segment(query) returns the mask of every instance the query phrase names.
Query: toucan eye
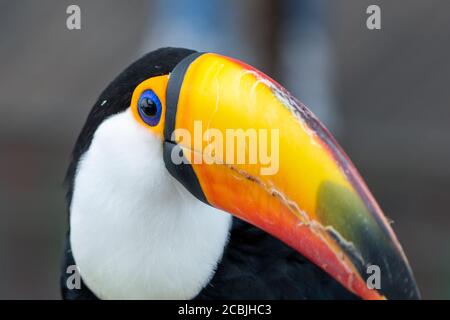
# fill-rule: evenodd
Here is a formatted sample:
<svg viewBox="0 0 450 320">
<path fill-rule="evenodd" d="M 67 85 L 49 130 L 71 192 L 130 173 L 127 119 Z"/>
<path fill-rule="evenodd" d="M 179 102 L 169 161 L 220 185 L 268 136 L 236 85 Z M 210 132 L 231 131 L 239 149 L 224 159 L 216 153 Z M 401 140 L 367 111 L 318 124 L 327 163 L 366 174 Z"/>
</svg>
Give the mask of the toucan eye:
<svg viewBox="0 0 450 320">
<path fill-rule="evenodd" d="M 138 109 L 140 117 L 142 118 L 144 122 L 151 126 L 155 126 L 159 123 L 161 115 L 161 103 L 159 99 L 155 93 L 151 90 L 145 90 L 141 95 L 138 102 Z"/>
</svg>

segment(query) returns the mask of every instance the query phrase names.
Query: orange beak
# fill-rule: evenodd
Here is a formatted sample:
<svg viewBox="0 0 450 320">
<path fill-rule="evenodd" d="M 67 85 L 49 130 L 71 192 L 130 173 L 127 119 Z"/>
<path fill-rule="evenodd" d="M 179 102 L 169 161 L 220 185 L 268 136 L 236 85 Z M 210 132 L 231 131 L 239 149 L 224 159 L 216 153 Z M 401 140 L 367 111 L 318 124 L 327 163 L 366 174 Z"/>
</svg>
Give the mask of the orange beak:
<svg viewBox="0 0 450 320">
<path fill-rule="evenodd" d="M 296 250 L 324 270 L 349 290 L 364 299 L 404 299 L 419 298 L 419 293 L 405 255 L 386 218 L 351 162 L 330 134 L 308 109 L 273 80 L 251 67 L 233 59 L 210 53 L 192 55 L 181 61 L 170 75 L 166 95 L 167 110 L 165 115 L 164 150 L 166 167 L 193 195 L 210 205 L 223 210 L 264 230 Z M 378 271 L 378 285 L 373 286 L 373 270 Z"/>
</svg>

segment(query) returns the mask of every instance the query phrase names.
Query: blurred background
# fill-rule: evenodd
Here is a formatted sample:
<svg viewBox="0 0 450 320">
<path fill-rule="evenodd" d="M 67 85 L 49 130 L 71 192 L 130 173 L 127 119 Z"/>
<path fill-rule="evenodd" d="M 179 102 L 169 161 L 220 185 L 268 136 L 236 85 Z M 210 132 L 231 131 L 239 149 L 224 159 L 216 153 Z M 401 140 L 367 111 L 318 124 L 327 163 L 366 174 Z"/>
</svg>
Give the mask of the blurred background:
<svg viewBox="0 0 450 320">
<path fill-rule="evenodd" d="M 177 0 L 131 1 L 0 1 L 0 299 L 59 299 L 59 271 L 64 234 L 67 227 L 67 212 L 62 184 L 72 147 L 90 109 L 97 97 L 110 81 L 129 64 L 146 52 L 162 46 L 183 46 L 198 50 L 219 52 L 245 61 L 276 79 L 313 110 L 331 130 L 355 163 L 388 217 L 394 221 L 394 228 L 409 258 L 424 298 L 450 299 L 450 293 L 450 19 L 450 2 L 443 0 L 399 0 L 395 1 L 337 0 L 330 1 L 314 0 L 181 1 Z M 366 9 L 371 3 L 381 6 L 381 30 L 368 30 Z M 66 9 L 72 3 L 81 7 L 81 30 L 68 30 Z"/>
</svg>

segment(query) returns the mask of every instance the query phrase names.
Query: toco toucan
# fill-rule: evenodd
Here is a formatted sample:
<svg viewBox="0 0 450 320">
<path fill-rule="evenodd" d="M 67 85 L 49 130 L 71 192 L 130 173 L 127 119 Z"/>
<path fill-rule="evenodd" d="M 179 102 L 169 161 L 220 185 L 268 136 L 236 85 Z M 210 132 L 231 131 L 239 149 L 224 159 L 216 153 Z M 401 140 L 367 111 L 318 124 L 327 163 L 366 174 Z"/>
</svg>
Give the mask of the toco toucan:
<svg viewBox="0 0 450 320">
<path fill-rule="evenodd" d="M 63 298 L 69 299 L 416 299 L 419 293 L 406 257 L 386 218 L 352 163 L 327 130 L 311 112 L 279 84 L 258 70 L 237 60 L 213 53 L 202 53 L 180 48 L 163 48 L 147 54 L 124 70 L 101 94 L 91 111 L 76 143 L 66 179 L 70 227 L 67 235 L 61 281 Z M 75 265 L 82 285 L 73 289 L 69 267 Z"/>
</svg>

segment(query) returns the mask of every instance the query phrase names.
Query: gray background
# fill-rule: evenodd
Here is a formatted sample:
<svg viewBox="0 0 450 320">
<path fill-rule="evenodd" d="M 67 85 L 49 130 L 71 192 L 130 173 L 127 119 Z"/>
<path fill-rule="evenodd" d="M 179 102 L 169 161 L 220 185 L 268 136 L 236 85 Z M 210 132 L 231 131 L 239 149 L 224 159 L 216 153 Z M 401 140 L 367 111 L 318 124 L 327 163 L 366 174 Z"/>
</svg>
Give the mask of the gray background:
<svg viewBox="0 0 450 320">
<path fill-rule="evenodd" d="M 62 184 L 71 149 L 89 110 L 101 90 L 125 67 L 145 51 L 144 43 L 148 42 L 148 5 L 142 1 L 48 1 L 0 1 L 0 298 L 59 298 L 58 278 L 63 235 L 66 227 L 66 211 Z M 330 34 L 334 65 L 334 91 L 341 124 L 337 137 L 362 174 L 387 215 L 395 221 L 394 227 L 410 260 L 424 298 L 450 298 L 450 89 L 450 1 L 414 0 L 380 1 L 341 0 L 330 2 Z M 272 35 L 263 28 L 252 27 L 241 31 L 259 43 L 254 53 L 257 66 L 276 78 L 281 76 L 274 61 Z M 365 26 L 365 8 L 374 3 L 382 5 L 382 31 L 369 31 Z M 66 30 L 66 7 L 74 2 L 82 7 L 82 31 Z M 246 4 L 255 8 L 251 21 L 255 23 L 277 18 L 270 15 L 270 1 L 253 1 Z"/>
</svg>

